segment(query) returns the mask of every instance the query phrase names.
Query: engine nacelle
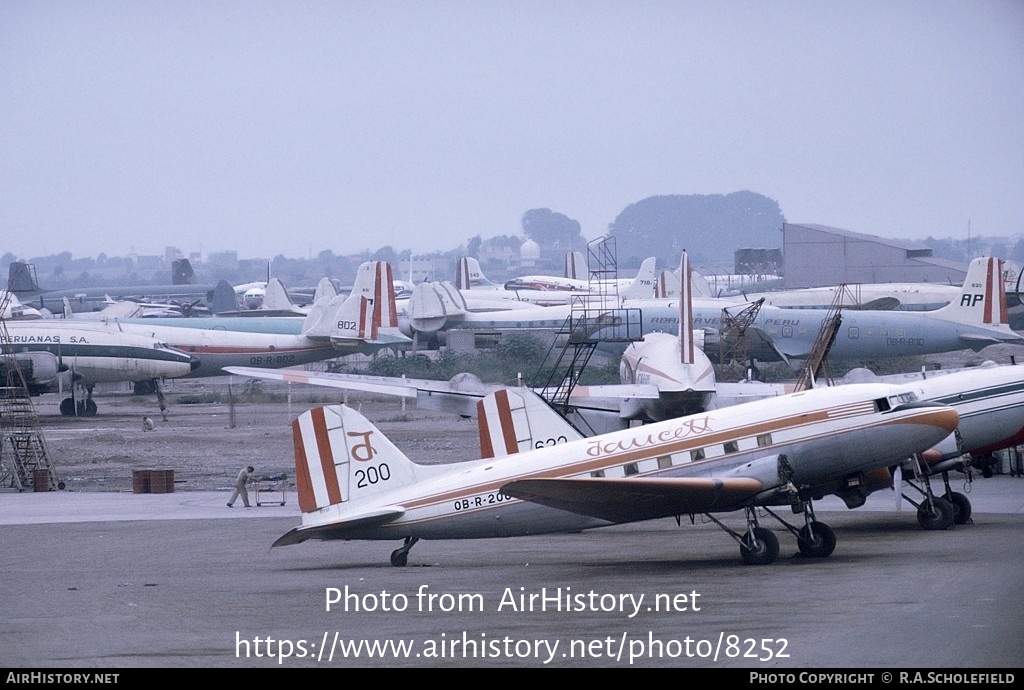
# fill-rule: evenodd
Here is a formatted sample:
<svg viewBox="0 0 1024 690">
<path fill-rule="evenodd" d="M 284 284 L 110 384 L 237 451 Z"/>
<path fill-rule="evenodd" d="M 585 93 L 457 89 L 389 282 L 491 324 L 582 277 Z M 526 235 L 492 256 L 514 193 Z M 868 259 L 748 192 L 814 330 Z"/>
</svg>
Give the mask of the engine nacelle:
<svg viewBox="0 0 1024 690">
<path fill-rule="evenodd" d="M 849 509 L 860 507 L 866 502 L 867 496 L 875 491 L 894 487 L 892 473 L 886 468 L 881 468 L 872 471 L 856 473 L 845 477 L 841 480 L 839 489 L 836 493 L 844 502 Z"/>
<path fill-rule="evenodd" d="M 20 352 L 13 355 L 28 387 L 30 394 L 35 395 L 51 390 L 60 384 L 70 385 L 72 379 L 71 374 L 66 366 L 61 364 L 59 358 L 48 352 Z M 8 375 L 9 357 L 5 357 L 0 360 L 0 380 L 7 381 Z"/>
</svg>

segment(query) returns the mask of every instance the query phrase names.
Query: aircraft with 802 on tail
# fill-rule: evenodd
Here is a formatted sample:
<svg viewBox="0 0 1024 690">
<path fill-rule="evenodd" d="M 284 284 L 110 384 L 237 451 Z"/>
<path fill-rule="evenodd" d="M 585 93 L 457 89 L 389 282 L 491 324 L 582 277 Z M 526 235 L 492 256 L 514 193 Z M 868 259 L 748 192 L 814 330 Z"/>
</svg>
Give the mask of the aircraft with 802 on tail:
<svg viewBox="0 0 1024 690">
<path fill-rule="evenodd" d="M 864 480 L 864 475 L 931 448 L 957 428 L 958 412 L 945 405 L 918 401 L 909 389 L 880 383 L 810 390 L 584 439 L 533 391 L 511 388 L 493 393 L 480 402 L 482 460 L 432 467 L 412 462 L 363 416 L 345 405 L 314 408 L 293 421 L 297 486 L 303 523 L 276 540 L 274 547 L 310 540 L 405 540 L 391 555 L 392 566 L 405 566 L 410 548 L 420 539 L 489 538 L 564 532 L 665 517 L 705 514 L 737 541 L 745 563 L 768 564 L 777 558 L 780 544 L 774 533 L 758 524 L 757 506 L 790 505 L 805 518 L 801 530 L 770 514 L 797 536 L 801 553 L 814 557 L 830 556 L 837 542 L 831 528 L 815 520 L 811 501 Z M 744 510 L 747 528 L 737 533 L 711 514 Z"/>
</svg>

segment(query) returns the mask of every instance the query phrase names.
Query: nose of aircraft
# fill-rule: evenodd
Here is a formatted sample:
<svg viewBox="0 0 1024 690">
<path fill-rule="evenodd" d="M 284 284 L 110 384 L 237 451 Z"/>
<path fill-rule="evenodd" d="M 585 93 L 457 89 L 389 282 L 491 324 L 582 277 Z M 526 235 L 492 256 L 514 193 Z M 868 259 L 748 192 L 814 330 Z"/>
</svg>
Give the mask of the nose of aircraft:
<svg viewBox="0 0 1024 690">
<path fill-rule="evenodd" d="M 953 432 L 957 427 L 959 423 L 959 413 L 952 407 L 941 403 L 931 402 L 919 402 L 898 406 L 897 410 L 908 408 L 925 408 L 930 410 L 924 420 L 927 424 L 943 430 L 948 434 Z"/>
</svg>

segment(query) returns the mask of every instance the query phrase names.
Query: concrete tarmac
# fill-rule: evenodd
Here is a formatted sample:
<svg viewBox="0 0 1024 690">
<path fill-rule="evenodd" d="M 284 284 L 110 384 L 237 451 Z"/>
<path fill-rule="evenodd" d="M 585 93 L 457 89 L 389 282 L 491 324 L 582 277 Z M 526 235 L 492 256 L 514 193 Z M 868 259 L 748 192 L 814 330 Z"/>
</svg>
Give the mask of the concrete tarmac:
<svg viewBox="0 0 1024 690">
<path fill-rule="evenodd" d="M 93 492 L 0 493 L 5 589 L 0 609 L 0 666 L 64 669 L 274 667 L 665 667 L 780 669 L 1010 669 L 1021 666 L 1024 635 L 1024 596 L 1020 595 L 1024 549 L 1024 479 L 998 476 L 972 483 L 973 523 L 938 532 L 922 531 L 909 504 L 897 513 L 893 492 L 875 493 L 864 508 L 850 511 L 831 498 L 816 504 L 818 518 L 835 528 L 839 544 L 830 559 L 799 557 L 795 539 L 770 518 L 761 521 L 781 538 L 780 560 L 769 566 L 744 566 L 736 543 L 713 523 L 661 520 L 561 535 L 488 540 L 419 542 L 402 569 L 389 566 L 388 555 L 398 542 L 310 542 L 271 550 L 273 540 L 300 522 L 294 494 L 285 494 L 286 505 L 226 508 L 227 492 L 203 491 L 157 494 Z M 741 514 L 718 516 L 733 529 L 743 529 Z"/>
</svg>

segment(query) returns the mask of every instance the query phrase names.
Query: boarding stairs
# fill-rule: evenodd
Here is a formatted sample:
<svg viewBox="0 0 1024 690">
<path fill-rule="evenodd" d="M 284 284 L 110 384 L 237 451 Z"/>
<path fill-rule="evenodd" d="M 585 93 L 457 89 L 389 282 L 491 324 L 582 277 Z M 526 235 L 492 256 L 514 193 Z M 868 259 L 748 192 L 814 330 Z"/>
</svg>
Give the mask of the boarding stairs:
<svg viewBox="0 0 1024 690">
<path fill-rule="evenodd" d="M 616 281 L 617 271 L 615 240 L 611 237 L 593 241 L 588 244 L 588 263 L 590 294 L 572 298 L 570 314 L 557 332 L 550 348 L 535 377 L 535 381 L 543 381 L 543 396 L 551 406 L 565 416 L 571 411 L 570 399 L 573 389 L 578 385 L 591 358 L 600 343 L 628 344 L 643 338 L 641 310 L 623 308 Z"/>
<path fill-rule="evenodd" d="M 827 360 L 828 353 L 834 343 L 842 322 L 842 309 L 848 297 L 853 300 L 852 304 L 859 304 L 859 285 L 855 293 L 847 284 L 840 284 L 837 289 L 832 303 L 822 323 L 815 341 L 798 376 L 794 391 L 801 391 L 821 385 L 835 385 Z"/>
<path fill-rule="evenodd" d="M 57 476 L 54 465 L 47 450 L 43 433 L 22 371 L 14 354 L 5 319 L 0 318 L 0 365 L 5 375 L 0 377 L 0 487 L 11 488 L 21 491 L 30 490 L 39 491 L 63 488 L 64 484 Z M 0 300 L 0 314 L 4 313 L 4 307 L 9 299 L 8 292 Z"/>
</svg>

